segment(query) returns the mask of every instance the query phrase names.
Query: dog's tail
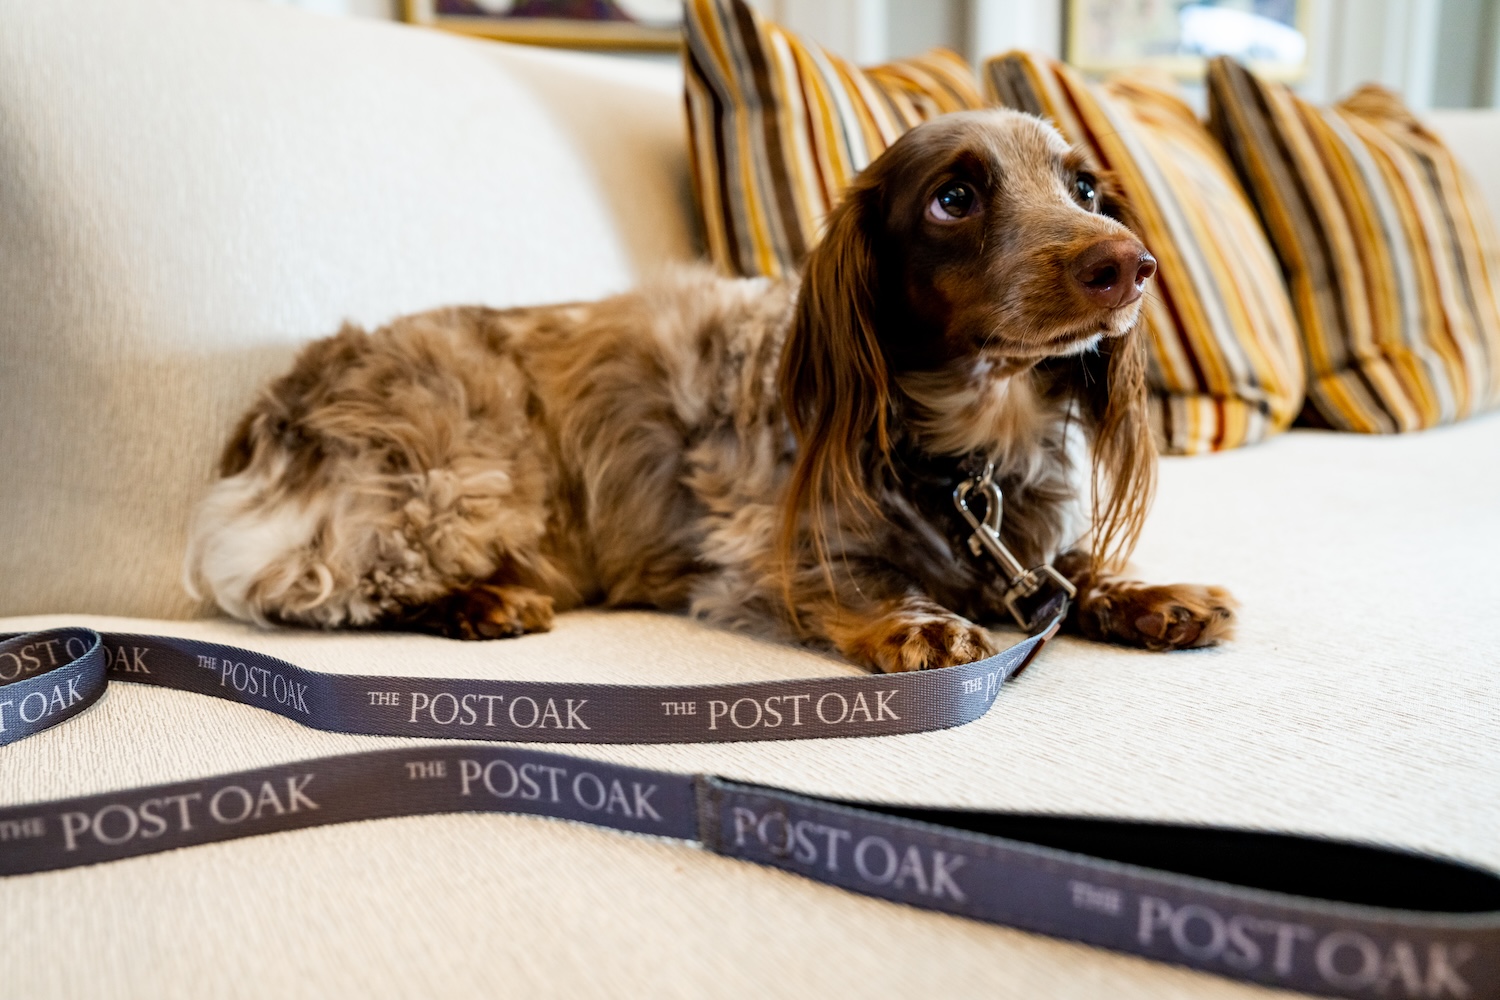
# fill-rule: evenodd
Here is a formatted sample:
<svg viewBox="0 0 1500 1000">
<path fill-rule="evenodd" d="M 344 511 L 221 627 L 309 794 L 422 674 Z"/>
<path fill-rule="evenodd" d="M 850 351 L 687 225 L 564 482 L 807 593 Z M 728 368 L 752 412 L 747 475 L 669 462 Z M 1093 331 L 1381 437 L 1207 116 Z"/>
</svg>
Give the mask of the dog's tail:
<svg viewBox="0 0 1500 1000">
<path fill-rule="evenodd" d="M 263 624 L 278 620 L 327 627 L 369 625 L 401 617 L 467 585 L 489 578 L 524 549 L 532 551 L 543 530 L 540 477 L 516 451 L 525 431 L 524 401 L 495 386 L 493 359 L 487 367 L 466 355 L 477 347 L 453 332 L 454 323 L 425 323 L 417 316 L 370 335 L 351 327 L 306 349 L 291 372 L 271 385 L 241 422 L 221 459 L 221 476 L 197 510 L 183 574 L 190 593 L 211 597 L 229 615 Z"/>
</svg>

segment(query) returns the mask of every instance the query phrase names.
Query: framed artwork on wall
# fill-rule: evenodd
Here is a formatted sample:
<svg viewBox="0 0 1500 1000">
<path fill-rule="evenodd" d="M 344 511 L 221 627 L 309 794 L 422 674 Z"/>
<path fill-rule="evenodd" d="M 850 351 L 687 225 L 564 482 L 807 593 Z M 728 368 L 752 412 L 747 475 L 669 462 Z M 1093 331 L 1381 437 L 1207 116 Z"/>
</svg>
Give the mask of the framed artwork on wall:
<svg viewBox="0 0 1500 1000">
<path fill-rule="evenodd" d="M 1201 78 L 1207 59 L 1226 54 L 1247 65 L 1264 78 L 1289 81 L 1301 78 L 1307 71 L 1312 0 L 1068 0 L 1066 60 L 1087 73 L 1104 74 L 1145 65 L 1185 78 Z"/>
<path fill-rule="evenodd" d="M 674 49 L 681 44 L 682 0 L 404 0 L 405 21 L 478 36 L 532 44 L 587 48 Z"/>
</svg>

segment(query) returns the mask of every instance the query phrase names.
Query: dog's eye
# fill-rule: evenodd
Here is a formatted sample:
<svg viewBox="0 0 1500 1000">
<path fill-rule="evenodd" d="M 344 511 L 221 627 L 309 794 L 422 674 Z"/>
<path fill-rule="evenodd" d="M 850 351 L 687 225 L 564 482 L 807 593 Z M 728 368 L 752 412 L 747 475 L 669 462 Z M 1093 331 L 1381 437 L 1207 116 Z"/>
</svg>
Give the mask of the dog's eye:
<svg viewBox="0 0 1500 1000">
<path fill-rule="evenodd" d="M 928 207 L 928 215 L 939 221 L 953 221 L 966 217 L 973 210 L 976 198 L 973 190 L 967 184 L 955 183 L 946 187 L 939 192 Z"/>
<path fill-rule="evenodd" d="M 1075 180 L 1075 192 L 1078 198 L 1087 206 L 1092 208 L 1097 200 L 1096 178 L 1092 175 L 1087 173 L 1080 173 Z"/>
</svg>

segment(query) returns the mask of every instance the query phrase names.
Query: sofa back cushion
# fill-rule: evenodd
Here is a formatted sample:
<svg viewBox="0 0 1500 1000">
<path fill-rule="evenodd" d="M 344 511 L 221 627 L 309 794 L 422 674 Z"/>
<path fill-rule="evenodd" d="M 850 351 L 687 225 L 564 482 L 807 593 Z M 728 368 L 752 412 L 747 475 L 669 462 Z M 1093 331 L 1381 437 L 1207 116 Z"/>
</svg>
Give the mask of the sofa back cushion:
<svg viewBox="0 0 1500 1000">
<path fill-rule="evenodd" d="M 680 71 L 673 67 L 475 42 L 404 26 L 335 19 L 231 0 L 80 0 L 67 4 L 4 2 L 0 44 L 0 323 L 0 614 L 87 612 L 182 618 L 198 610 L 178 582 L 191 511 L 209 483 L 227 432 L 263 382 L 289 365 L 297 347 L 348 320 L 375 325 L 404 312 L 450 303 L 521 304 L 596 297 L 628 287 L 650 268 L 695 257 L 698 247 L 687 174 Z"/>
<path fill-rule="evenodd" d="M 821 225 L 851 179 L 901 135 L 923 121 L 944 113 L 979 108 L 983 103 L 973 71 L 959 54 L 939 48 L 921 56 L 863 69 L 764 18 L 742 0 L 688 0 L 685 23 L 686 94 L 693 155 L 693 174 L 711 256 L 725 273 L 746 276 L 778 276 L 795 270 L 821 235 Z"/>
<path fill-rule="evenodd" d="M 1316 107 L 1280 84 L 1263 81 L 1226 58 L 1212 62 L 1208 80 L 1212 124 L 1255 202 L 1292 287 L 1308 372 L 1308 422 L 1337 429 L 1370 433 L 1414 430 L 1449 423 L 1500 404 L 1500 244 L 1481 194 L 1438 135 L 1416 120 L 1394 93 L 1369 85 L 1334 107 Z"/>
</svg>

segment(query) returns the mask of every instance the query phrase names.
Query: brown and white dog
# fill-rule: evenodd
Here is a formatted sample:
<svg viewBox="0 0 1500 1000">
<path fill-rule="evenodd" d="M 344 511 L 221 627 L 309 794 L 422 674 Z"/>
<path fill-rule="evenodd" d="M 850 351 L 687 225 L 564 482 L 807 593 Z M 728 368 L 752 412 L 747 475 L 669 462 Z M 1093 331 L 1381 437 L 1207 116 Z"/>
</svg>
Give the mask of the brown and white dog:
<svg viewBox="0 0 1500 1000">
<path fill-rule="evenodd" d="M 406 628 L 473 640 L 547 630 L 556 610 L 587 604 L 683 609 L 725 626 L 832 647 L 856 663 L 888 671 L 941 667 L 991 655 L 997 646 L 980 624 L 1004 617 L 1004 584 L 991 561 L 973 556 L 951 494 L 976 462 L 992 462 L 1005 499 L 1002 538 L 1027 567 L 1051 560 L 1079 591 L 1068 624 L 1089 637 L 1163 650 L 1212 644 L 1230 635 L 1233 600 L 1218 587 L 1145 585 L 1116 577 L 1148 511 L 1156 461 L 1146 422 L 1143 337 L 1133 332 L 1154 260 L 1121 221 L 1106 182 L 1043 121 L 1016 112 L 952 114 L 911 130 L 854 181 L 797 281 L 732 280 L 688 269 L 640 291 L 592 303 L 514 309 L 448 308 L 403 318 L 371 334 L 352 328 L 311 345 L 244 417 L 222 457 L 222 477 L 199 509 L 186 572 L 231 615 L 261 622 Z"/>
</svg>

